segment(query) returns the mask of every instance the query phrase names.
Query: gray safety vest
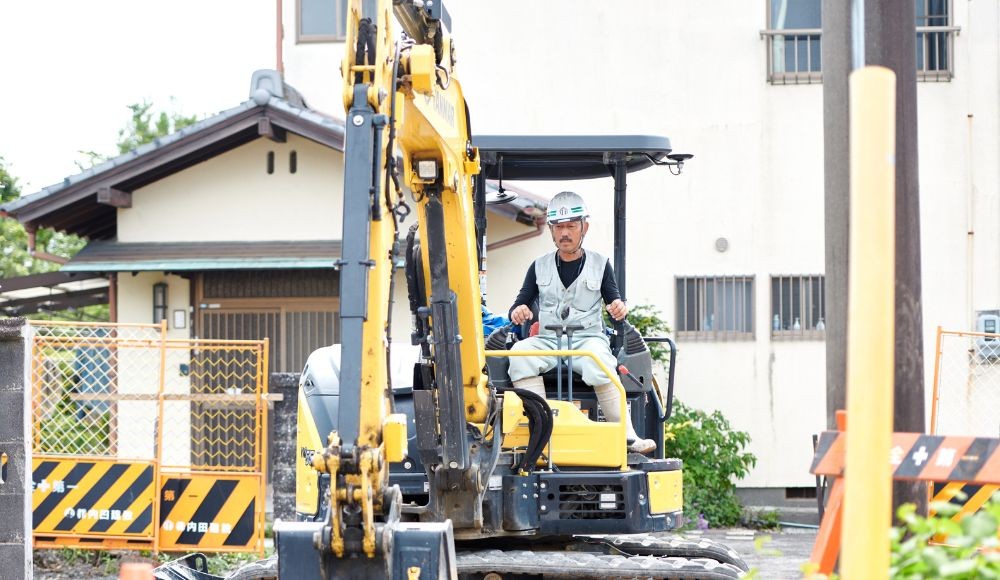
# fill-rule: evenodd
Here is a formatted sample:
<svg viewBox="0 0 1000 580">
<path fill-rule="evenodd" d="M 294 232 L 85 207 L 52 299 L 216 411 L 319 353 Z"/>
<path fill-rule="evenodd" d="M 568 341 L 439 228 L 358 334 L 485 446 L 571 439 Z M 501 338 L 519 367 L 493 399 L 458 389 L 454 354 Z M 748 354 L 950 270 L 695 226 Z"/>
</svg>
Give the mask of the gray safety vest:
<svg viewBox="0 0 1000 580">
<path fill-rule="evenodd" d="M 603 335 L 602 304 L 601 287 L 608 258 L 596 252 L 587 249 L 581 273 L 568 288 L 563 286 L 557 267 L 557 251 L 547 254 L 537 259 L 534 263 L 535 272 L 538 288 L 540 335 L 556 335 L 553 331 L 544 327 L 557 324 L 581 324 L 585 329 L 574 332 L 574 336 L 591 335 Z"/>
</svg>

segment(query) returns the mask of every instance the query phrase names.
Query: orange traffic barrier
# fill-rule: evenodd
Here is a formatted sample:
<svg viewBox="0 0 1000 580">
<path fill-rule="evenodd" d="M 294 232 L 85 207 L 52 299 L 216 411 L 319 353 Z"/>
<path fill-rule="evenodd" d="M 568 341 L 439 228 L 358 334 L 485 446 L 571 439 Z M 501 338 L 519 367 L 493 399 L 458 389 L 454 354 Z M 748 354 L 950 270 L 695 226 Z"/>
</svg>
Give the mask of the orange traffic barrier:
<svg viewBox="0 0 1000 580">
<path fill-rule="evenodd" d="M 828 500 L 810 559 L 812 563 L 818 564 L 819 572 L 829 575 L 834 569 L 839 556 L 843 515 L 842 508 L 844 496 L 844 479 L 836 476 L 833 480 Z M 840 433 L 846 431 L 846 412 L 841 410 L 836 412 L 836 422 Z M 836 451 L 841 457 L 845 453 L 844 442 L 840 441 L 840 448 Z M 817 445 L 816 453 L 819 458 L 821 448 Z M 814 460 L 814 471 L 818 462 Z"/>
<path fill-rule="evenodd" d="M 148 563 L 126 562 L 120 566 L 119 580 L 153 580 L 153 569 L 152 565 Z"/>
<path fill-rule="evenodd" d="M 1000 440 L 993 438 L 961 436 L 937 436 L 918 433 L 894 433 L 888 459 L 894 480 L 946 482 L 959 482 L 988 486 L 1000 484 Z M 840 552 L 843 503 L 843 479 L 846 451 L 846 424 L 840 420 L 842 411 L 837 414 L 839 431 L 825 432 L 821 435 L 810 471 L 815 474 L 834 478 L 828 505 L 809 561 L 819 566 L 817 572 L 825 574 L 833 572 Z"/>
</svg>

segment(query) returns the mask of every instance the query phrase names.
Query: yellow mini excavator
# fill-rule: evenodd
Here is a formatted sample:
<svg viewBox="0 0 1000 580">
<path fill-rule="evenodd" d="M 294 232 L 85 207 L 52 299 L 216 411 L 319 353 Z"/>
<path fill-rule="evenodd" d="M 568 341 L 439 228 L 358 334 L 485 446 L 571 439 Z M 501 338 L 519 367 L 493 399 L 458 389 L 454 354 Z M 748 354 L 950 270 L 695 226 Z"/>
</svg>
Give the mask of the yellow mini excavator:
<svg viewBox="0 0 1000 580">
<path fill-rule="evenodd" d="M 663 425 L 671 409 L 674 355 L 665 393 L 656 382 L 646 341 L 628 325 L 609 330 L 619 367 L 605 370 L 622 394 L 619 417 L 630 417 L 640 435 L 658 441 L 653 458 L 627 453 L 625 424 L 603 420 L 592 392 L 572 373 L 572 360 L 593 354 L 570 349 L 555 352 L 567 362 L 546 379 L 546 397 L 513 387 L 506 370 L 510 357 L 524 355 L 506 327 L 484 338 L 479 274 L 485 270 L 486 204 L 511 201 L 513 193 L 488 188 L 488 181 L 613 178 L 616 210 L 614 266 L 623 297 L 625 292 L 625 195 L 627 174 L 657 164 L 679 169 L 690 156 L 671 154 L 670 141 L 661 137 L 472 137 L 469 112 L 454 68 L 456 50 L 448 34 L 449 18 L 440 0 L 351 0 L 347 16 L 346 54 L 342 66 L 346 120 L 343 245 L 339 261 L 341 345 L 319 349 L 309 359 L 299 384 L 296 521 L 275 525 L 277 558 L 239 570 L 231 578 L 327 579 L 332 578 L 739 578 L 748 568 L 734 551 L 707 540 L 690 541 L 668 533 L 682 525 L 682 461 L 664 457 Z M 412 344 L 396 350 L 389 345 L 393 269 L 404 258 L 412 320 Z M 400 236 L 400 223 L 411 213 L 417 219 L 407 235 Z M 530 220 L 537 208 L 513 205 Z"/>
</svg>

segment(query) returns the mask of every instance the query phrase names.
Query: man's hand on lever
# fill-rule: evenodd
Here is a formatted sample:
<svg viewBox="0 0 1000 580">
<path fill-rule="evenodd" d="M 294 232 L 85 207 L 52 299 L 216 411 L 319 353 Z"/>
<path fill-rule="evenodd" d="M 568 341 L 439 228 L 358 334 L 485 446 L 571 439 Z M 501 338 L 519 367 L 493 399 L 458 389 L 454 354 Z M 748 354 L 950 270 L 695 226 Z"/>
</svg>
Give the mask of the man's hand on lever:
<svg viewBox="0 0 1000 580">
<path fill-rule="evenodd" d="M 621 299 L 617 299 L 606 306 L 606 309 L 614 320 L 619 321 L 624 320 L 628 312 L 628 307 Z"/>
<path fill-rule="evenodd" d="M 533 314 L 530 308 L 525 305 L 519 305 L 513 309 L 511 313 L 511 321 L 518 326 L 527 320 L 531 320 L 533 318 Z"/>
</svg>

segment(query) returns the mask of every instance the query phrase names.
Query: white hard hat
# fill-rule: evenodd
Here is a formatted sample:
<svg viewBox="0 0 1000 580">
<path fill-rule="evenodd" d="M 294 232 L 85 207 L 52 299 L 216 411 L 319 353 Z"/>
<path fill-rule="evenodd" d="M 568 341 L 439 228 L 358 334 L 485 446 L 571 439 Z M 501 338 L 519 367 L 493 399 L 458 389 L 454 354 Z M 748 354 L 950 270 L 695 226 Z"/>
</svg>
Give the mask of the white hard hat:
<svg viewBox="0 0 1000 580">
<path fill-rule="evenodd" d="M 589 216 L 589 212 L 585 203 L 581 196 L 574 192 L 564 191 L 554 196 L 548 204 L 547 215 L 547 223 L 554 224 L 577 220 L 585 221 Z"/>
</svg>

